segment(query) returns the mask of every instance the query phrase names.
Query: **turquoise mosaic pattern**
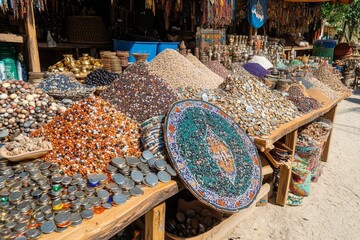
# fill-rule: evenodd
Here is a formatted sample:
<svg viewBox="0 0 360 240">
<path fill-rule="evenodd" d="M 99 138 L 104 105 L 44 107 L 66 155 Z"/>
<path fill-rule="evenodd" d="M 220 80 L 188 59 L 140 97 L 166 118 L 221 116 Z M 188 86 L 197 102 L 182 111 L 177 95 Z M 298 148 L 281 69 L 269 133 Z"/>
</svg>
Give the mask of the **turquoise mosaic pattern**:
<svg viewBox="0 0 360 240">
<path fill-rule="evenodd" d="M 184 100 L 174 104 L 169 111 L 165 124 L 165 143 L 172 162 L 180 177 L 184 182 L 188 188 L 197 198 L 221 211 L 231 213 L 235 212 L 250 205 L 254 200 L 261 186 L 262 181 L 261 170 L 261 162 L 254 145 L 250 139 L 242 129 L 227 115 L 217 107 L 206 102 L 195 100 Z"/>
</svg>

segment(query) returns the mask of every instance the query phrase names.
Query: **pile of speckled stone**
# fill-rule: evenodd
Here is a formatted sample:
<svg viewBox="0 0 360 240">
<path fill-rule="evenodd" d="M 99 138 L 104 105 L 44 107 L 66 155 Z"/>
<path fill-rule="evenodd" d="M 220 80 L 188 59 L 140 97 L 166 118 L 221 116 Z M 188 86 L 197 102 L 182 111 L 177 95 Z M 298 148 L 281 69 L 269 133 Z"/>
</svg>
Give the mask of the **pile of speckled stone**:
<svg viewBox="0 0 360 240">
<path fill-rule="evenodd" d="M 44 156 L 44 160 L 50 162 L 58 163 L 62 171 L 71 176 L 76 173 L 80 173 L 84 175 L 104 171 L 108 163 L 113 157 L 132 156 L 139 156 L 140 152 L 140 126 L 134 121 L 123 114 L 115 110 L 115 108 L 99 97 L 92 96 L 75 104 L 60 116 L 56 117 L 54 120 L 32 133 L 33 137 L 43 137 L 52 143 L 53 150 Z"/>
<path fill-rule="evenodd" d="M 134 63 L 119 78 L 100 95 L 101 97 L 110 103 L 118 110 L 126 114 L 126 115 L 140 123 L 154 116 L 163 115 L 166 113 L 171 104 L 178 100 L 177 94 L 159 77 L 149 72 L 146 63 Z"/>
<path fill-rule="evenodd" d="M 239 73 L 236 75 L 229 76 L 220 87 L 222 89 L 208 90 L 197 88 L 185 88 L 179 89 L 179 94 L 185 99 L 189 98 L 196 99 L 200 99 L 211 102 L 219 107 L 237 122 L 249 135 L 254 136 L 264 137 L 268 136 L 281 125 L 288 122 L 301 115 L 294 104 L 289 100 L 278 92 L 270 90 L 267 86 L 260 82 L 256 76 L 252 76 L 250 73 L 242 74 Z"/>
<path fill-rule="evenodd" d="M 66 107 L 56 103 L 53 98 L 52 98 L 41 89 L 36 89 L 30 84 L 22 81 L 10 80 L 0 82 L 0 140 L 8 137 L 11 139 L 21 133 L 28 133 L 35 130 L 43 124 L 48 122 L 54 119 L 56 115 L 66 110 Z"/>
<path fill-rule="evenodd" d="M 204 68 L 199 68 L 200 64 L 196 65 L 178 52 L 171 49 L 167 49 L 158 55 L 149 63 L 149 67 L 151 71 L 163 79 L 174 89 L 182 87 L 198 87 L 206 89 L 217 89 L 224 79 L 220 77 L 207 69 L 209 74 L 204 73 Z M 195 63 L 199 60 L 191 58 Z M 202 64 L 206 68 L 206 67 Z"/>
</svg>

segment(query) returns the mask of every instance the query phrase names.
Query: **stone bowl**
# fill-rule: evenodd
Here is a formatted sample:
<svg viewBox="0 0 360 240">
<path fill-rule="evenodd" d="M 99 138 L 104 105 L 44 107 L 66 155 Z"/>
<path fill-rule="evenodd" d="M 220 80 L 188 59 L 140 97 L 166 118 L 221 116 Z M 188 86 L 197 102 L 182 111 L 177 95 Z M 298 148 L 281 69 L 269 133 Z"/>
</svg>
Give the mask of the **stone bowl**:
<svg viewBox="0 0 360 240">
<path fill-rule="evenodd" d="M 136 62 L 145 62 L 147 58 L 149 55 L 150 54 L 144 53 L 132 53 L 133 57 L 135 58 Z"/>
</svg>

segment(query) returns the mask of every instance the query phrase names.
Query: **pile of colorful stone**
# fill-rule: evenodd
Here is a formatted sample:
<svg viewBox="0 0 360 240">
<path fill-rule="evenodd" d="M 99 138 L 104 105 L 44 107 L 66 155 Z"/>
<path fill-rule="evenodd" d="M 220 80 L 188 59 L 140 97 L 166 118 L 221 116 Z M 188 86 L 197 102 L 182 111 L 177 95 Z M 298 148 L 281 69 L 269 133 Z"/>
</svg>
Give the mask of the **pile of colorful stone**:
<svg viewBox="0 0 360 240">
<path fill-rule="evenodd" d="M 41 89 L 36 89 L 30 84 L 22 81 L 8 80 L 0 83 L 0 139 L 2 138 L 9 137 L 11 141 L 16 136 L 22 133 L 28 133 L 35 130 L 43 124 L 48 122 L 55 118 L 56 115 L 66 110 L 67 108 L 57 103 Z"/>
<path fill-rule="evenodd" d="M 310 97 L 306 97 L 299 86 L 293 85 L 295 86 L 291 86 L 287 92 L 289 93 L 288 99 L 293 102 L 300 112 L 307 113 L 320 108 L 321 106 L 321 104 L 315 99 Z"/>
<path fill-rule="evenodd" d="M 118 110 L 124 113 L 131 118 L 141 123 L 151 117 L 165 114 L 171 104 L 178 100 L 177 94 L 173 92 L 171 88 L 162 79 L 155 75 L 150 73 L 145 63 L 135 63 L 127 69 L 126 73 L 122 74 L 113 84 L 100 94 L 101 97 L 113 105 Z"/>
<path fill-rule="evenodd" d="M 75 104 L 62 115 L 57 117 L 51 122 L 34 132 L 31 136 L 42 137 L 51 142 L 53 146 L 53 150 L 46 155 L 44 159 L 49 162 L 58 163 L 62 171 L 70 176 L 76 173 L 80 173 L 84 175 L 105 170 L 108 162 L 115 156 L 139 156 L 140 152 L 140 140 L 139 125 L 116 110 L 109 104 L 99 97 L 90 97 Z"/>
</svg>

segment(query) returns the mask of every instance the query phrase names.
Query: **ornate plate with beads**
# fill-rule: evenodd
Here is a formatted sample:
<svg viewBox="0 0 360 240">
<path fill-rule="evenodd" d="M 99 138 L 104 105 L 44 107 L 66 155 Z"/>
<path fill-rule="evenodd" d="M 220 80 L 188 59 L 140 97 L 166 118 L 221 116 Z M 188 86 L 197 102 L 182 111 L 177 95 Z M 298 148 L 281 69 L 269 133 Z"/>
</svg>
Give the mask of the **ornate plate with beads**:
<svg viewBox="0 0 360 240">
<path fill-rule="evenodd" d="M 170 109 L 166 118 L 164 129 L 166 149 L 167 148 L 170 160 L 187 188 L 201 201 L 223 212 L 229 213 L 233 213 L 249 206 L 255 199 L 260 189 L 262 182 L 261 162 L 256 148 L 251 140 L 235 121 L 217 107 L 204 101 L 192 100 L 184 100 L 174 103 Z"/>
</svg>

